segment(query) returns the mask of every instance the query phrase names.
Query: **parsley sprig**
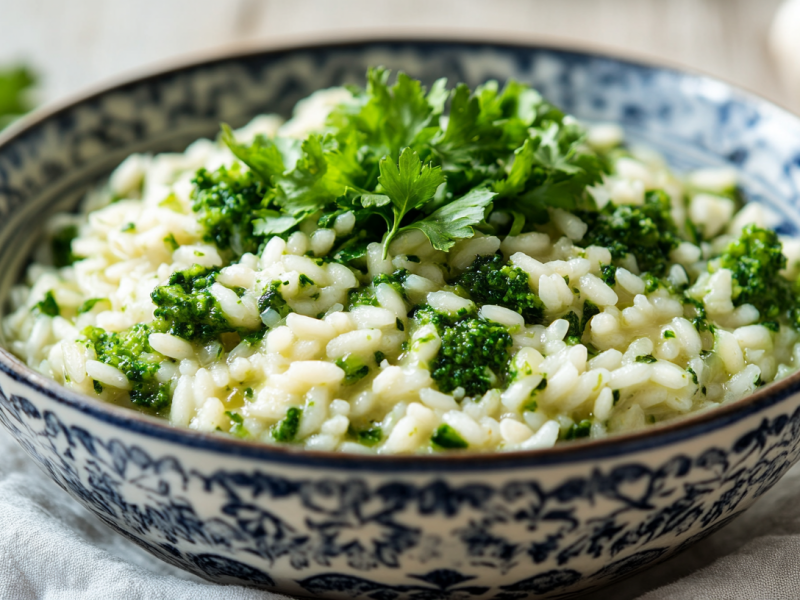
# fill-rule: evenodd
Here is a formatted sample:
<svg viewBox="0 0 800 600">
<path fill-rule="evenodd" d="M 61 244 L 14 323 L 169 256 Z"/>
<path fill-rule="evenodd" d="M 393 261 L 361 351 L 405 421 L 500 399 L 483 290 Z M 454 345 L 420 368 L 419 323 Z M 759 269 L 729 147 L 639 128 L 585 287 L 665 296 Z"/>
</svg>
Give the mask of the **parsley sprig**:
<svg viewBox="0 0 800 600">
<path fill-rule="evenodd" d="M 422 83 L 400 72 L 392 85 L 389 71 L 380 67 L 368 70 L 366 89 L 351 88 L 352 98 L 331 111 L 324 131 L 310 135 L 302 141 L 259 136 L 249 145 L 238 143 L 229 127 L 223 125 L 221 139 L 248 169 L 242 175 L 257 179 L 259 196 L 246 202 L 224 189 L 203 196 L 214 202 L 215 228 L 236 233 L 247 222 L 245 234 L 264 244 L 272 235 L 288 235 L 306 219 L 315 218 L 321 227 L 331 227 L 339 215 L 352 211 L 356 221 L 352 234 L 339 238 L 330 255 L 334 261 L 347 262 L 363 257 L 370 242 L 382 242 L 384 259 L 393 240 L 404 231 L 421 230 L 435 249 L 447 251 L 459 240 L 474 236 L 476 227 L 490 234 L 496 227 L 485 220 L 492 210 L 501 210 L 513 217 L 512 233 L 517 234 L 547 220 L 549 206 L 572 210 L 587 204 L 586 187 L 600 181 L 603 163 L 582 144 L 583 131 L 528 86 L 511 80 L 501 91 L 496 82 L 489 82 L 473 90 L 461 83 L 449 93 L 444 79 L 436 81 L 428 92 Z M 238 222 L 227 227 L 218 220 L 228 214 Z M 200 198 L 193 208 L 202 214 L 209 212 Z M 216 206 L 230 196 L 233 207 Z M 230 243 L 232 251 L 247 245 Z"/>
</svg>

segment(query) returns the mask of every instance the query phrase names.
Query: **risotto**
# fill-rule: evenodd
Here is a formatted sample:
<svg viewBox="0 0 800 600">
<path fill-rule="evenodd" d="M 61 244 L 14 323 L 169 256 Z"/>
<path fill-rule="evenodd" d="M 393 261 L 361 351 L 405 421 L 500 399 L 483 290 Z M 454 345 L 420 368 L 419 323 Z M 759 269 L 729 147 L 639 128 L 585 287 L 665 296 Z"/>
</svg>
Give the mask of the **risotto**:
<svg viewBox="0 0 800 600">
<path fill-rule="evenodd" d="M 165 418 L 175 425 L 275 444 L 295 444 L 318 450 L 368 453 L 426 453 L 461 449 L 488 451 L 544 448 L 565 441 L 629 431 L 736 400 L 795 370 L 800 359 L 799 311 L 795 292 L 800 246 L 768 229 L 769 216 L 759 205 L 742 203 L 734 171 L 710 168 L 679 177 L 652 151 L 626 146 L 617 125 L 582 126 L 523 84 L 488 82 L 475 90 L 438 81 L 429 90 L 401 73 L 391 85 L 387 70 L 370 70 L 365 89 L 325 89 L 298 103 L 291 120 L 262 115 L 237 132 L 224 126 L 218 141 L 197 140 L 183 154 L 132 155 L 86 197 L 77 214 L 55 215 L 23 283 L 13 289 L 2 331 L 11 350 L 33 368 L 73 390 Z"/>
</svg>

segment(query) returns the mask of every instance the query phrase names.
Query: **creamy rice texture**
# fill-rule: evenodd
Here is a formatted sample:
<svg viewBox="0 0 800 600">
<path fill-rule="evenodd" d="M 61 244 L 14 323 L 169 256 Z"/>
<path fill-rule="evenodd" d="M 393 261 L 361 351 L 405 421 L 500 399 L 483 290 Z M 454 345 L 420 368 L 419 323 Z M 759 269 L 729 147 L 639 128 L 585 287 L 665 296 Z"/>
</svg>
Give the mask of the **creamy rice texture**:
<svg viewBox="0 0 800 600">
<path fill-rule="evenodd" d="M 208 304 L 233 331 L 202 339 L 159 328 L 148 330 L 134 354 L 154 367 L 149 375 L 163 397 L 149 406 L 176 425 L 272 443 L 292 442 L 311 449 L 363 453 L 420 453 L 462 448 L 484 451 L 547 448 L 562 440 L 605 437 L 731 402 L 795 370 L 800 356 L 797 330 L 783 322 L 767 322 L 752 303 L 734 304 L 736 285 L 731 269 L 708 267 L 751 222 L 767 227 L 767 214 L 756 204 L 739 205 L 729 192 L 736 187 L 736 174 L 726 169 L 703 170 L 678 178 L 652 151 L 620 149 L 622 132 L 612 124 L 589 128 L 585 144 L 608 159 L 609 173 L 586 191 L 597 205 L 642 206 L 650 190 L 665 190 L 676 223 L 689 219 L 702 233 L 702 241 L 681 240 L 669 253 L 668 267 L 658 282 L 645 275 L 633 254 L 615 260 L 609 247 L 584 244 L 592 226 L 577 212 L 548 206 L 549 221 L 515 234 L 499 233 L 509 214 L 493 213 L 488 220 L 500 226 L 460 240 L 447 252 L 436 250 L 422 230 L 409 230 L 392 239 L 384 258 L 381 242 L 370 242 L 364 256 L 350 264 L 323 259 L 352 234 L 357 217 L 345 210 L 320 227 L 317 215 L 234 259 L 208 237 L 192 206 L 197 169 L 243 168 L 224 143 L 199 139 L 182 154 L 133 155 L 118 167 L 106 183 L 88 195 L 76 215 L 56 215 L 46 229 L 52 238 L 73 224 L 78 230 L 69 248 L 80 260 L 57 269 L 50 247 L 40 249 L 23 282 L 13 290 L 2 329 L 12 351 L 35 369 L 71 389 L 131 408 L 138 382 L 98 354 L 107 335 L 154 322 L 154 289 L 175 285 L 173 273 L 216 273 L 203 290 Z M 285 124 L 276 116 L 260 116 L 234 134 L 239 142 L 247 145 L 258 135 L 301 139 L 324 128 L 330 108 L 351 98 L 350 91 L 335 89 L 313 94 Z M 459 278 L 493 259 L 524 280 L 542 314 L 535 323 L 507 305 L 476 301 Z M 480 344 L 500 344 L 473 349 L 502 365 L 452 388 L 433 377 L 447 366 L 442 345 L 464 334 L 452 324 L 468 315 L 468 327 L 489 326 Z M 783 240 L 791 277 L 800 252 L 796 240 Z M 89 327 L 94 327 L 94 343 L 86 341 Z M 368 300 L 358 303 L 358 293 L 366 289 Z M 261 331 L 247 340 L 244 331 Z"/>
</svg>

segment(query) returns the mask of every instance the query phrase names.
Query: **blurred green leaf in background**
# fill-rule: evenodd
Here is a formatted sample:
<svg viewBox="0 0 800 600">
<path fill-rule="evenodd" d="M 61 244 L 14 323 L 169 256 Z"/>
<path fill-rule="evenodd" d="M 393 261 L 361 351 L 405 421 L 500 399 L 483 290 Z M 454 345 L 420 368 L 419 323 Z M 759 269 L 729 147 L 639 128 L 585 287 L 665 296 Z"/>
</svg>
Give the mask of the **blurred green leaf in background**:
<svg viewBox="0 0 800 600">
<path fill-rule="evenodd" d="M 27 67 L 15 67 L 11 68 L 0 68 L 0 129 L 2 129 L 12 121 L 33 108 L 33 103 L 30 97 L 29 91 L 36 83 L 36 76 Z"/>
</svg>

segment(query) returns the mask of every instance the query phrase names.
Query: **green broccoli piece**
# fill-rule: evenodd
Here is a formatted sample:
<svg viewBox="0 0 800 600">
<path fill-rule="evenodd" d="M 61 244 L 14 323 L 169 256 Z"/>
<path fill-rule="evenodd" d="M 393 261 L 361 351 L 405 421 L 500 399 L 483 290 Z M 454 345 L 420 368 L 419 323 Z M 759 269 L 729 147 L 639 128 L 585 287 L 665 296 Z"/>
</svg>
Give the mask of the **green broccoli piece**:
<svg viewBox="0 0 800 600">
<path fill-rule="evenodd" d="M 547 385 L 547 378 L 543 378 L 539 384 L 532 390 L 529 396 L 529 400 L 525 401 L 522 408 L 523 412 L 527 411 L 534 412 L 538 409 L 538 401 L 535 399 L 542 390 L 546 389 Z"/>
<path fill-rule="evenodd" d="M 106 304 L 110 306 L 110 301 L 106 298 L 92 298 L 83 302 L 78 309 L 77 313 L 82 314 L 91 311 L 97 304 L 101 303 Z"/>
<path fill-rule="evenodd" d="M 151 298 L 156 307 L 154 314 L 156 318 L 164 322 L 167 332 L 187 340 L 204 342 L 217 338 L 220 334 L 236 331 L 228 322 L 219 304 L 210 293 L 209 289 L 216 277 L 217 269 L 208 269 L 197 264 L 189 269 L 173 273 L 165 286 L 156 287 L 151 294 Z"/>
<path fill-rule="evenodd" d="M 249 431 L 244 426 L 244 419 L 240 414 L 229 411 L 225 411 L 226 416 L 230 417 L 231 423 L 229 433 L 240 438 L 245 438 L 250 436 Z"/>
<path fill-rule="evenodd" d="M 285 318 L 293 310 L 286 302 L 280 292 L 281 281 L 273 281 L 265 290 L 258 302 L 259 309 L 262 313 L 270 308 L 279 314 L 281 319 Z"/>
<path fill-rule="evenodd" d="M 581 211 L 579 215 L 589 227 L 583 239 L 578 243 L 584 247 L 594 245 L 608 248 L 614 259 L 623 259 L 629 252 L 635 256 L 640 271 L 662 276 L 666 273 L 669 262 L 669 254 L 680 242 L 677 229 L 671 217 L 671 209 L 669 197 L 663 191 L 652 191 L 647 193 L 643 206 L 617 205 L 610 202 L 599 212 Z M 604 279 L 610 280 L 610 276 L 604 271 Z"/>
<path fill-rule="evenodd" d="M 34 306 L 34 310 L 38 310 L 42 314 L 54 317 L 60 315 L 60 308 L 56 301 L 52 291 L 47 291 L 43 299 Z"/>
<path fill-rule="evenodd" d="M 569 325 L 568 331 L 565 337 L 565 342 L 570 345 L 574 345 L 580 343 L 582 332 L 580 316 L 579 318 L 575 312 L 571 311 L 561 317 L 563 319 L 567 321 Z"/>
<path fill-rule="evenodd" d="M 400 269 L 391 274 L 380 274 L 373 278 L 371 285 L 350 290 L 348 294 L 348 302 L 347 309 L 348 311 L 357 306 L 378 306 L 378 301 L 376 295 L 376 287 L 382 283 L 387 283 L 405 299 L 407 299 L 405 291 L 402 285 L 409 273 L 406 269 Z"/>
<path fill-rule="evenodd" d="M 616 269 L 618 268 L 613 265 L 601 265 L 601 279 L 608 285 L 613 287 L 616 283 Z"/>
<path fill-rule="evenodd" d="M 345 377 L 344 381 L 345 385 L 350 385 L 355 383 L 365 377 L 369 372 L 369 368 L 359 357 L 349 354 L 335 361 L 336 365 L 343 369 L 345 373 Z"/>
<path fill-rule="evenodd" d="M 383 441 L 383 432 L 381 427 L 376 426 L 365 430 L 356 430 L 351 427 L 348 433 L 359 443 L 368 447 L 372 447 Z"/>
<path fill-rule="evenodd" d="M 275 441 L 285 443 L 293 441 L 297 434 L 302 416 L 303 410 L 296 407 L 292 407 L 288 409 L 285 417 L 273 426 L 271 432 L 271 436 Z"/>
<path fill-rule="evenodd" d="M 513 341 L 506 328 L 498 324 L 469 316 L 452 318 L 438 313 L 426 305 L 416 312 L 416 318 L 421 324 L 432 323 L 436 326 L 442 341 L 440 350 L 431 362 L 431 375 L 443 392 L 448 393 L 461 386 L 469 397 L 482 394 L 495 385 L 500 374 L 506 373 L 509 360 L 508 350 Z"/>
<path fill-rule="evenodd" d="M 589 437 L 591 431 L 592 421 L 589 419 L 584 419 L 577 423 L 573 423 L 567 431 L 563 438 L 566 441 Z"/>
<path fill-rule="evenodd" d="M 447 424 L 441 424 L 436 430 L 431 437 L 431 441 L 434 446 L 439 449 L 464 449 L 468 448 L 468 443 L 459 435 L 457 431 Z"/>
<path fill-rule="evenodd" d="M 193 203 L 192 208 L 198 215 L 198 220 L 205 229 L 204 241 L 215 243 L 222 250 L 231 249 L 236 256 L 240 256 L 248 252 L 257 253 L 264 238 L 254 233 L 253 222 L 266 206 L 265 197 L 268 187 L 251 171 L 243 171 L 236 165 L 229 169 L 224 166 L 212 173 L 203 168 L 197 172 L 193 181 L 195 187 L 192 194 Z"/>
<path fill-rule="evenodd" d="M 98 327 L 87 327 L 82 333 L 94 349 L 98 360 L 123 372 L 131 383 L 130 399 L 132 403 L 158 412 L 167 408 L 170 404 L 171 399 L 169 383 L 159 383 L 155 378 L 160 366 L 158 362 L 145 360 L 141 356 L 153 352 L 148 340 L 149 336 L 154 330 L 149 324 L 137 324 L 121 333 L 108 332 Z"/>
<path fill-rule="evenodd" d="M 789 311 L 797 314 L 795 294 L 791 283 L 779 274 L 786 265 L 786 258 L 782 252 L 782 246 L 777 233 L 751 224 L 744 228 L 739 239 L 731 243 L 719 258 L 719 267 L 732 270 L 734 282 L 732 297 L 735 305 L 750 304 L 758 308 L 761 320 L 768 321 L 773 320 Z M 795 319 L 796 325 L 800 322 Z"/>
<path fill-rule="evenodd" d="M 529 287 L 529 275 L 522 270 L 509 264 L 499 255 L 478 256 L 455 282 L 464 288 L 476 302 L 501 306 L 511 309 L 523 316 L 527 323 L 540 323 L 544 312 L 544 306 L 540 299 Z"/>
<path fill-rule="evenodd" d="M 595 304 L 586 299 L 583 306 L 582 317 L 578 317 L 576 313 L 572 311 L 561 317 L 569 322 L 569 328 L 565 338 L 565 342 L 571 345 L 580 343 L 584 333 L 585 329 L 592 317 L 600 313 L 600 309 Z"/>
</svg>

